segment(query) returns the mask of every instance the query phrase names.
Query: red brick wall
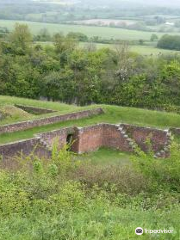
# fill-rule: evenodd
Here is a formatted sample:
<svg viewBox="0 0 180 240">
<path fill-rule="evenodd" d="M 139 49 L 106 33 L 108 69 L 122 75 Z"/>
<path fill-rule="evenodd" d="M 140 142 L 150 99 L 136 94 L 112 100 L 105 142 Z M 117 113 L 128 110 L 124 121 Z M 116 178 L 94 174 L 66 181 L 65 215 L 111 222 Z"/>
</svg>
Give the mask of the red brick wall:
<svg viewBox="0 0 180 240">
<path fill-rule="evenodd" d="M 120 130 L 118 125 L 104 124 L 100 124 L 98 125 L 81 128 L 66 128 L 46 133 L 36 135 L 36 137 L 32 139 L 20 141 L 3 145 L 0 146 L 0 155 L 2 155 L 4 159 L 11 157 L 13 160 L 13 156 L 18 154 L 21 152 L 26 155 L 30 154 L 36 147 L 35 153 L 39 156 L 50 156 L 51 153 L 48 146 L 52 147 L 54 140 L 57 139 L 60 148 L 66 144 L 68 134 L 73 134 L 73 140 L 72 151 L 79 153 L 94 151 L 101 147 L 108 147 L 121 150 L 127 152 L 132 152 L 133 151 L 131 146 L 127 139 Z M 153 149 L 156 152 L 158 152 L 164 148 L 168 141 L 167 131 L 160 130 L 151 128 L 146 128 L 134 126 L 126 124 L 121 124 L 125 130 L 126 131 L 125 135 L 127 135 L 131 138 L 145 151 L 147 151 L 147 146 L 146 142 L 149 137 L 152 143 Z"/>
<path fill-rule="evenodd" d="M 36 138 L 25 140 L 20 141 L 7 144 L 3 145 L 0 146 L 0 155 L 2 159 L 1 164 L 1 165 L 10 167 L 13 166 L 14 163 L 16 163 L 16 157 L 21 157 L 19 156 L 23 155 L 27 156 L 33 152 L 33 154 L 43 158 L 50 157 L 51 153 L 45 148 L 41 145 L 40 140 L 40 138 L 36 137 Z"/>
<path fill-rule="evenodd" d="M 82 128 L 77 128 L 76 131 L 76 137 L 75 137 L 77 140 L 73 148 L 75 150 L 79 153 L 83 153 L 97 150 L 99 148 L 103 145 L 102 141 L 103 137 L 103 125 L 95 125 L 97 126 L 93 126 Z"/>
<path fill-rule="evenodd" d="M 122 151 L 132 152 L 132 148 L 131 148 L 126 140 L 122 135 L 120 131 L 118 130 L 119 126 L 107 124 L 104 124 L 103 127 L 103 140 L 102 144 L 104 147 L 108 147 L 121 150 Z"/>
<path fill-rule="evenodd" d="M 122 151 L 132 152 L 132 150 L 125 138 L 124 139 L 121 133 L 118 129 L 119 127 L 115 125 L 105 124 L 100 124 L 98 125 L 82 128 L 77 129 L 75 138 L 78 139 L 75 145 L 74 149 L 79 153 L 83 153 L 87 152 L 94 151 L 101 147 L 108 147 L 121 150 Z"/>
<path fill-rule="evenodd" d="M 154 151 L 157 152 L 163 149 L 168 139 L 167 138 L 167 132 L 165 131 L 152 128 L 144 127 L 140 127 L 126 124 L 122 124 L 122 125 L 126 130 L 128 135 L 140 146 L 143 151 L 147 151 L 148 149 L 147 141 L 149 138 L 152 145 Z"/>
<path fill-rule="evenodd" d="M 49 145 L 52 147 L 54 143 L 58 142 L 57 143 L 60 150 L 65 144 L 66 146 L 67 136 L 70 134 L 74 134 L 74 128 L 64 128 L 62 129 L 53 131 L 41 134 L 36 135 L 41 138 L 43 140 Z"/>
</svg>

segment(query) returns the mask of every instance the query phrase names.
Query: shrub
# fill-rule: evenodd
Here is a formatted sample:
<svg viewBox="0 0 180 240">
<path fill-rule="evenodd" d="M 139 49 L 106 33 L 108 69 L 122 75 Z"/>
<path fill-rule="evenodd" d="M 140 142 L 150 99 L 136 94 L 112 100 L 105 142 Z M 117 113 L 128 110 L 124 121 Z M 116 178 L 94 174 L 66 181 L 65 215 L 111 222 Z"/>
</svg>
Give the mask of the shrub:
<svg viewBox="0 0 180 240">
<path fill-rule="evenodd" d="M 159 188 L 168 188 L 174 191 L 179 192 L 180 192 L 180 176 L 179 178 L 180 166 L 179 161 L 180 157 L 179 144 L 178 144 L 174 142 L 171 146 L 170 155 L 167 159 L 157 159 L 151 154 L 143 154 L 140 156 L 133 156 L 132 159 L 133 165 L 136 170 L 141 173 L 148 179 L 150 180 L 152 185 L 155 189 L 159 190 Z"/>
<path fill-rule="evenodd" d="M 76 180 L 77 180 L 84 184 L 89 188 L 93 188 L 94 186 L 98 186 L 99 188 L 109 192 L 120 193 L 125 193 L 131 195 L 135 195 L 141 192 L 146 190 L 148 186 L 148 181 L 146 181 L 142 174 L 137 172 L 133 170 L 131 166 L 108 165 L 104 166 L 94 165 L 90 164 L 83 164 L 75 171 L 72 177 Z"/>
</svg>

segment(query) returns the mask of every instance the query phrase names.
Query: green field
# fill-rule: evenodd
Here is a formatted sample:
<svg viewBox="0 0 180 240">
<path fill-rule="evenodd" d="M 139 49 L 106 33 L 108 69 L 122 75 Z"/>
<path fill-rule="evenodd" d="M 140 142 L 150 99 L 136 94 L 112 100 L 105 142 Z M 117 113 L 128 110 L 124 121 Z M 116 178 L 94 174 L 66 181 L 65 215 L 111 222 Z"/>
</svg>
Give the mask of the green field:
<svg viewBox="0 0 180 240">
<path fill-rule="evenodd" d="M 21 23 L 28 24 L 31 30 L 34 34 L 37 34 L 41 29 L 46 28 L 52 34 L 59 32 L 66 34 L 70 32 L 81 32 L 85 34 L 89 37 L 98 36 L 107 39 L 115 38 L 113 39 L 132 40 L 137 40 L 141 39 L 146 40 L 148 41 L 153 33 L 154 32 L 149 32 L 139 31 L 114 28 L 104 27 L 84 26 L 77 25 L 59 24 L 41 23 L 35 22 L 19 21 L 19 23 Z M 0 26 L 2 27 L 6 27 L 11 30 L 12 30 L 16 21 L 10 20 L 0 20 Z M 155 32 L 159 37 L 163 35 L 163 33 L 157 33 Z"/>
<path fill-rule="evenodd" d="M 21 23 L 28 24 L 33 34 L 37 34 L 40 30 L 44 28 L 48 29 L 49 33 L 52 34 L 60 32 L 60 33 L 67 34 L 70 32 L 81 32 L 85 34 L 89 37 L 98 36 L 104 39 L 109 39 L 114 38 L 112 39 L 129 40 L 136 40 L 143 39 L 143 40 L 148 42 L 153 32 L 151 32 L 139 31 L 131 30 L 106 27 L 86 26 L 77 25 L 59 24 L 42 23 L 38 22 L 19 21 L 19 23 Z M 150 45 L 138 45 L 130 46 L 130 50 L 138 53 L 144 55 L 157 55 L 160 53 L 166 54 L 177 53 L 177 51 L 173 51 L 160 49 L 156 48 L 150 44 L 148 43 Z M 16 21 L 10 20 L 0 20 L 0 27 L 7 27 L 11 31 L 14 27 Z M 96 43 L 97 48 L 108 47 L 109 47 L 113 48 L 115 46 L 108 44 L 102 44 Z M 154 32 L 159 37 L 160 37 L 165 34 L 163 33 Z M 49 42 L 45 42 L 47 43 L 40 43 L 44 45 L 51 44 L 53 44 Z M 81 43 L 80 46 L 82 46 L 86 45 L 86 43 Z M 168 34 L 172 34 L 174 33 L 170 33 Z"/>
<path fill-rule="evenodd" d="M 161 128 L 166 129 L 170 127 L 180 127 L 180 115 L 174 113 L 170 113 L 154 111 L 142 109 L 125 107 L 114 106 L 102 105 L 92 105 L 88 107 L 76 107 L 76 106 L 57 103 L 41 101 L 32 100 L 10 97 L 0 96 L 1 108 L 3 106 L 12 105 L 16 103 L 29 105 L 30 106 L 41 107 L 53 109 L 58 111 L 57 113 L 53 113 L 53 115 L 61 114 L 78 111 L 86 109 L 98 107 L 102 107 L 105 113 L 101 115 L 96 116 L 85 119 L 76 120 L 63 122 L 45 126 L 33 128 L 28 130 L 11 133 L 2 134 L 0 137 L 0 142 L 1 144 L 22 139 L 31 138 L 34 134 L 38 133 L 45 132 L 69 126 L 84 126 L 91 125 L 99 123 L 111 123 L 115 124 L 122 123 L 129 123 L 142 126 L 148 126 L 157 127 Z M 19 119 L 16 114 L 16 118 L 11 118 L 6 120 L 6 123 L 18 122 L 17 121 L 37 118 L 37 116 L 32 115 L 28 117 L 23 115 L 23 119 L 20 114 Z M 45 117 L 48 115 L 40 115 L 40 117 Z M 3 123 L 1 121 L 1 126 Z"/>
<path fill-rule="evenodd" d="M 180 52 L 178 51 L 167 50 L 163 49 L 159 49 L 153 46 L 143 45 L 145 46 L 141 45 L 130 45 L 129 47 L 129 51 L 138 53 L 144 55 L 152 55 L 156 56 L 160 54 L 179 54 Z M 94 45 L 98 48 L 96 49 L 104 48 L 108 48 L 115 49 L 115 45 L 111 44 L 105 44 L 95 43 Z M 88 43 L 82 43 L 79 45 L 84 47 L 88 46 Z M 46 44 L 48 44 L 47 42 Z"/>
</svg>

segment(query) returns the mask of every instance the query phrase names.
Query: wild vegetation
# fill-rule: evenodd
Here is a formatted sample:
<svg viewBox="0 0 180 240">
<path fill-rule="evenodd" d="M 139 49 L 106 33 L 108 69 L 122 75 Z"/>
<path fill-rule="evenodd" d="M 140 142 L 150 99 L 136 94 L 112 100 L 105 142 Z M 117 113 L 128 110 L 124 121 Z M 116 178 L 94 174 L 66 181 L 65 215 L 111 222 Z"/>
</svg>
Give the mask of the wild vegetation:
<svg viewBox="0 0 180 240">
<path fill-rule="evenodd" d="M 0 44 L 1 57 L 0 64 L 0 94 L 7 95 L 12 95 L 20 97 L 36 98 L 37 99 L 43 97 L 49 100 L 58 101 L 69 103 L 75 103 L 79 105 L 85 105 L 95 103 L 115 104 L 124 106 L 154 108 L 167 109 L 171 109 L 171 105 L 179 105 L 179 65 L 180 59 L 178 55 L 170 56 L 160 56 L 156 58 L 147 57 L 136 54 L 131 54 L 126 43 L 116 45 L 115 50 L 109 49 L 94 49 L 93 45 L 90 45 L 85 48 L 78 48 L 76 39 L 71 36 L 64 36 L 61 34 L 54 35 L 54 46 L 42 46 L 38 44 L 34 45 L 30 31 L 26 25 L 17 24 L 13 32 L 9 34 L 7 40 L 2 40 Z"/>
<path fill-rule="evenodd" d="M 82 155 L 78 161 L 77 157 L 66 151 L 66 147 L 59 153 L 54 146 L 51 161 L 44 161 L 32 155 L 21 159 L 16 159 L 19 164 L 19 169 L 1 170 L 0 179 L 1 198 L 0 205 L 0 230 L 1 232 L 0 239 L 16 240 L 19 239 L 27 240 L 72 239 L 80 240 L 87 239 L 91 240 L 98 239 L 108 240 L 125 239 L 135 239 L 139 237 L 134 232 L 137 226 L 148 229 L 162 229 L 173 230 L 173 234 L 167 234 L 153 235 L 153 237 L 164 240 L 178 239 L 180 235 L 179 228 L 179 163 L 179 151 L 177 151 L 178 146 L 176 144 L 172 146 L 172 153 L 171 157 L 165 161 L 158 161 L 149 155 L 129 156 L 129 160 L 123 161 L 123 155 L 119 157 L 119 161 L 113 163 L 112 157 L 110 163 L 92 162 L 91 159 L 82 161 L 83 157 Z M 108 153 L 113 153 L 113 150 L 99 150 L 99 156 Z M 152 239 L 152 235 L 148 234 L 143 234 L 142 239 Z M 87 159 L 89 156 L 83 156 Z"/>
</svg>

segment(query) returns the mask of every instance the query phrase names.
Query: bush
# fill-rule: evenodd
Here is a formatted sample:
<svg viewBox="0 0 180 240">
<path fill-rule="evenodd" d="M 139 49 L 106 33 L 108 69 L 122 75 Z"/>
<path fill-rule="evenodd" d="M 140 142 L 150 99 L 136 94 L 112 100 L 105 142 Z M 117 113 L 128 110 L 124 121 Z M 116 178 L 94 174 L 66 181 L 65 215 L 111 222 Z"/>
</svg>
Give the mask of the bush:
<svg viewBox="0 0 180 240">
<path fill-rule="evenodd" d="M 74 172 L 72 177 L 76 180 L 77 180 L 84 184 L 89 188 L 91 189 L 95 186 L 96 186 L 102 190 L 115 193 L 125 193 L 129 195 L 135 195 L 146 190 L 148 187 L 148 181 L 144 178 L 142 174 L 137 172 L 133 170 L 131 166 L 127 166 L 111 165 L 104 166 L 88 164 L 83 164 Z"/>
<path fill-rule="evenodd" d="M 133 165 L 135 169 L 137 169 L 138 172 L 143 173 L 144 177 L 146 177 L 146 179 L 149 179 L 156 190 L 159 191 L 159 189 L 167 189 L 167 188 L 171 191 L 180 192 L 180 176 L 179 178 L 180 166 L 179 161 L 180 157 L 179 144 L 178 144 L 174 142 L 171 147 L 171 153 L 169 157 L 166 159 L 162 159 L 164 160 L 154 158 L 154 156 L 150 154 L 149 155 L 143 154 L 140 156 L 133 156 L 132 159 L 134 164 Z"/>
<path fill-rule="evenodd" d="M 158 42 L 157 47 L 160 48 L 174 50 L 180 50 L 180 36 L 176 35 L 178 36 L 174 36 L 166 34 L 167 35 L 163 35 Z"/>
</svg>

